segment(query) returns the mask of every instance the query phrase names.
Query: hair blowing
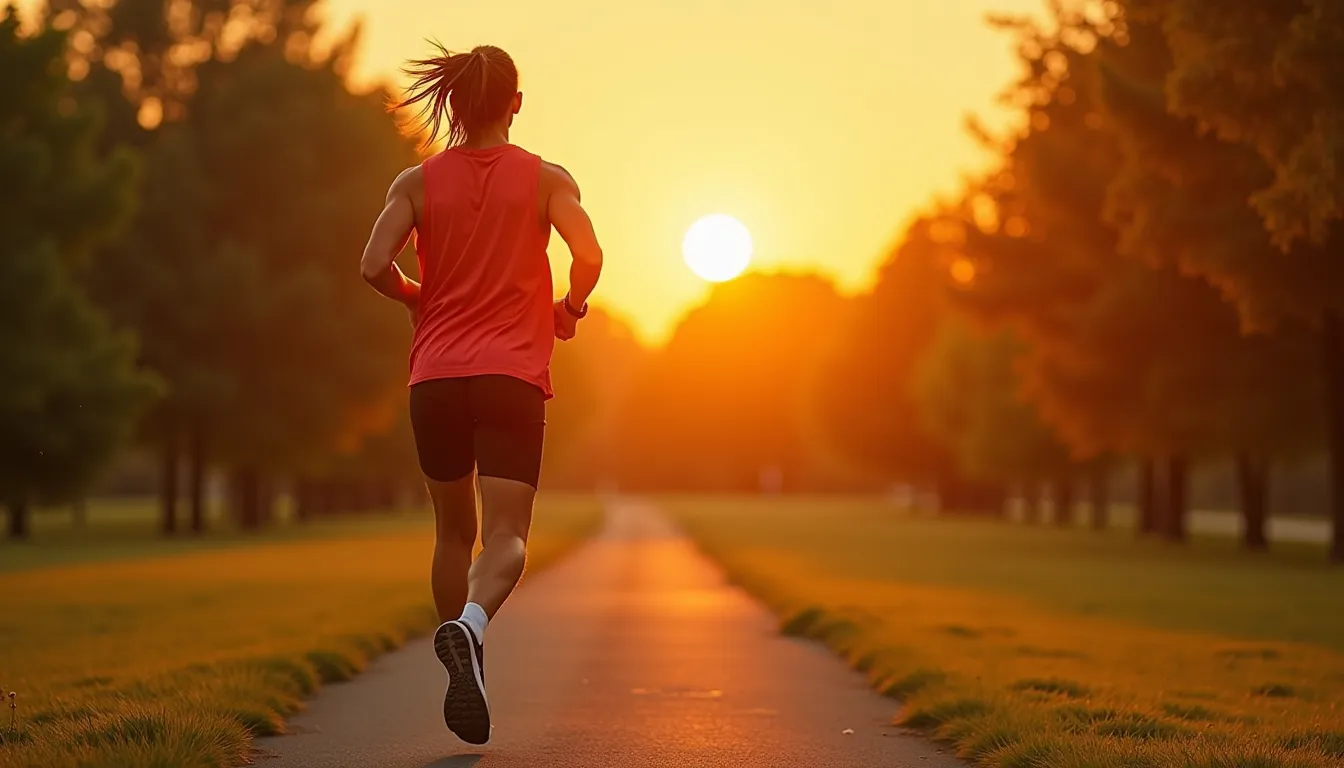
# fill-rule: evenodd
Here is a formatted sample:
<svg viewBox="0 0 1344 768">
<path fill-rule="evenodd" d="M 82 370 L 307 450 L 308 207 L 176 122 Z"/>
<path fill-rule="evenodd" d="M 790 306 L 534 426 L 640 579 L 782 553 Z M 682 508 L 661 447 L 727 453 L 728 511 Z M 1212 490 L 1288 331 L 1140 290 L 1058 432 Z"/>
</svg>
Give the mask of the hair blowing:
<svg viewBox="0 0 1344 768">
<path fill-rule="evenodd" d="M 437 42 L 432 42 L 439 55 L 409 62 L 402 70 L 414 80 L 405 99 L 394 105 L 395 110 L 418 106 L 415 124 L 425 134 L 424 145 L 432 145 L 443 131 L 443 121 L 447 120 L 447 147 L 458 146 L 505 116 L 518 89 L 518 73 L 512 58 L 503 50 L 494 46 L 479 46 L 466 53 L 453 53 Z"/>
</svg>

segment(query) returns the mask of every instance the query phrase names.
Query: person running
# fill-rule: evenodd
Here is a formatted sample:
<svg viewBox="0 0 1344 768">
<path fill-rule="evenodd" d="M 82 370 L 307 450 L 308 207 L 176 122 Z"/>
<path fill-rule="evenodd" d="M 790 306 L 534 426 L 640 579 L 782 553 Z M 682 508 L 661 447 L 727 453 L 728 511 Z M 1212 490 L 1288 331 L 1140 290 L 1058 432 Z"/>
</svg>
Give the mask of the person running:
<svg viewBox="0 0 1344 768">
<path fill-rule="evenodd" d="M 601 273 L 603 255 L 574 179 L 567 171 L 509 142 L 510 128 L 523 103 L 514 60 L 500 48 L 482 45 L 467 53 L 452 53 L 437 44 L 434 57 L 409 62 L 405 71 L 415 80 L 398 109 L 415 108 L 429 146 L 446 130 L 446 148 L 395 178 L 363 253 L 361 274 L 379 293 L 408 307 L 414 331 L 410 360 L 409 407 L 417 453 L 433 503 L 437 527 L 430 582 L 441 624 L 434 636 L 435 652 L 449 674 L 443 714 L 448 728 L 466 743 L 487 743 L 492 729 L 484 681 L 484 641 L 487 628 L 522 576 L 542 456 L 546 401 L 553 396 L 549 367 L 555 339 L 572 339 Z M 556 301 L 546 249 L 553 226 L 571 250 L 570 292 Z M 421 283 L 409 279 L 393 262 L 414 231 Z M 477 491 L 481 502 L 481 553 L 471 560 L 477 537 Z"/>
</svg>

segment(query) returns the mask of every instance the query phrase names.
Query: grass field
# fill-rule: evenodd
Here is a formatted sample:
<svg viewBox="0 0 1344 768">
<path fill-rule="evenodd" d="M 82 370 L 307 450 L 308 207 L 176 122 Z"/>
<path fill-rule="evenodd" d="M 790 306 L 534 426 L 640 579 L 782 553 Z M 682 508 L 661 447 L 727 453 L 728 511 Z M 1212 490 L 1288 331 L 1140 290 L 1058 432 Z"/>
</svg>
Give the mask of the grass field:
<svg viewBox="0 0 1344 768">
<path fill-rule="evenodd" d="M 784 631 L 822 640 L 847 657 L 878 689 L 903 701 L 897 721 L 955 744 L 960 755 L 982 765 L 1022 768 L 1318 768 L 1344 765 L 1344 570 L 1323 565 L 1322 550 L 1289 546 L 1266 558 L 1241 555 L 1231 541 L 1197 541 L 1189 550 L 1134 540 L 1130 535 L 1035 529 L 984 522 L 903 518 L 881 503 L 834 500 L 731 500 L 669 499 L 664 506 L 734 578 L 781 614 Z"/>
<path fill-rule="evenodd" d="M 83 526 L 75 524 L 69 508 L 39 508 L 33 515 L 30 539 L 18 541 L 0 537 L 0 573 L 54 565 L 101 562 L 195 552 L 268 542 L 350 535 L 361 529 L 378 530 L 401 521 L 424 520 L 424 510 L 406 510 L 359 516 L 345 516 L 313 520 L 301 524 L 291 519 L 289 506 L 283 498 L 277 503 L 276 520 L 259 531 L 240 531 L 219 505 L 211 506 L 207 533 L 199 536 L 183 531 L 172 537 L 161 536 L 156 502 L 153 498 L 111 498 L 91 499 Z"/>
<path fill-rule="evenodd" d="M 0 710 L 0 767 L 57 768 L 68 766 L 235 766 L 248 759 L 251 736 L 279 732 L 283 719 L 322 683 L 350 678 L 372 657 L 435 625 L 427 578 L 433 537 L 428 511 L 417 514 L 347 520 L 273 534 L 269 541 L 233 537 L 157 545 L 131 537 L 111 540 L 105 553 L 87 544 L 89 562 L 56 564 L 72 556 L 57 543 L 0 544 L 0 561 L 22 551 L 29 565 L 0 573 L 0 689 L 18 692 L 15 730 L 9 727 L 10 712 Z M 587 535 L 601 518 L 597 502 L 585 497 L 544 497 L 539 500 L 529 568 L 540 568 Z"/>
</svg>

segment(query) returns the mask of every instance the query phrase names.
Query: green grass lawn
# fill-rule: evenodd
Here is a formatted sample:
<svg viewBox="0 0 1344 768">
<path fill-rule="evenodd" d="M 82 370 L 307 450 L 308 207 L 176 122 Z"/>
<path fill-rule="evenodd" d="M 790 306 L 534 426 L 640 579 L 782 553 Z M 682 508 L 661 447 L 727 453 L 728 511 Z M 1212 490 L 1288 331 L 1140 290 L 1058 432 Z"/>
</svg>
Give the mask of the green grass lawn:
<svg viewBox="0 0 1344 768">
<path fill-rule="evenodd" d="M 344 520 L 247 539 L 236 536 L 159 544 L 133 538 L 112 539 L 103 553 L 85 541 L 87 560 L 76 564 L 57 541 L 0 545 L 0 560 L 26 547 L 27 566 L 0 573 L 0 689 L 18 691 L 17 729 L 9 731 L 9 712 L 0 710 L 0 766 L 34 768 L 74 766 L 235 766 L 247 760 L 252 736 L 280 732 L 283 719 L 323 682 L 347 679 L 372 658 L 436 624 L 428 582 L 433 530 L 428 510 L 420 513 Z M 601 519 L 597 502 L 587 497 L 542 496 L 538 501 L 529 569 L 541 568 L 590 533 Z"/>
<path fill-rule="evenodd" d="M 273 523 L 258 531 L 241 531 L 219 507 L 212 507 L 206 534 L 196 535 L 181 530 L 172 537 L 161 536 L 156 501 L 151 498 L 102 498 L 89 503 L 84 525 L 76 526 L 69 508 L 38 509 L 33 516 L 31 537 L 25 540 L 0 539 L 0 573 L 37 567 L 143 558 L 248 545 L 337 536 L 351 536 L 363 531 L 379 531 L 405 523 L 425 522 L 427 513 L 425 509 L 409 509 L 325 518 L 302 523 L 292 520 L 285 499 L 279 501 Z"/>
<path fill-rule="evenodd" d="M 668 499 L 664 506 L 733 577 L 780 613 L 785 631 L 823 640 L 863 671 L 877 688 L 904 701 L 897 720 L 956 744 L 961 755 L 983 765 L 1019 768 L 1320 768 L 1344 765 L 1344 569 L 1326 567 L 1321 548 L 1283 546 L 1272 556 L 1243 556 L 1229 540 L 1201 540 L 1186 548 L 1134 540 L 1129 534 L 1038 529 L 987 522 L 903 518 L 882 502 L 845 500 Z"/>
</svg>

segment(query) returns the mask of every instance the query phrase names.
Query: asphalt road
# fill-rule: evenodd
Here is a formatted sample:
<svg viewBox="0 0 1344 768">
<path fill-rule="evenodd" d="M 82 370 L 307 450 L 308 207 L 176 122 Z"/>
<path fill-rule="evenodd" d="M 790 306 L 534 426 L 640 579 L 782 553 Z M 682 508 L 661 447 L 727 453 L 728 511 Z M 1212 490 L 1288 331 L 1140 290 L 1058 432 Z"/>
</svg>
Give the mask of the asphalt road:
<svg viewBox="0 0 1344 768">
<path fill-rule="evenodd" d="M 445 674 L 425 638 L 379 660 L 353 682 L 326 687 L 290 725 L 290 735 L 258 740 L 256 762 L 263 768 L 418 768 L 544 766 L 666 768 L 950 768 L 963 765 L 941 748 L 890 725 L 897 703 L 872 693 L 858 677 L 820 646 L 778 636 L 774 619 L 763 608 L 733 586 L 652 508 L 626 503 L 613 508 L 605 532 L 564 561 L 527 582 L 491 625 L 486 635 L 487 683 L 495 728 L 491 744 L 477 749 L 461 744 L 443 727 L 441 711 Z"/>
</svg>

